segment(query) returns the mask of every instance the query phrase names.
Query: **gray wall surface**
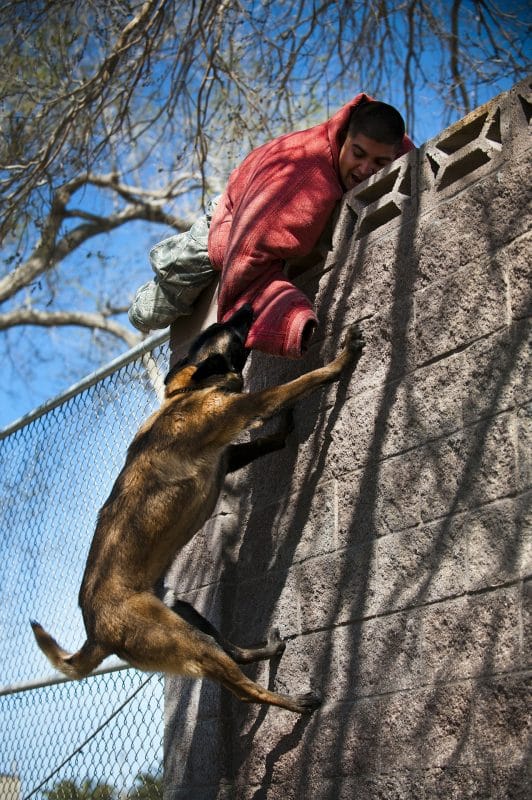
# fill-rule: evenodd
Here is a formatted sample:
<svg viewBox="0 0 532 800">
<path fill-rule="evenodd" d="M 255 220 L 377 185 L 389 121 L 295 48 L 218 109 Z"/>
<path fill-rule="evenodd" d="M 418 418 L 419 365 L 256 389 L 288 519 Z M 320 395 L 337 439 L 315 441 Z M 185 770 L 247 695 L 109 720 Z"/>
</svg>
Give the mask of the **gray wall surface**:
<svg viewBox="0 0 532 800">
<path fill-rule="evenodd" d="M 368 344 L 356 371 L 296 407 L 296 427 L 283 451 L 270 455 L 228 480 L 215 516 L 180 555 L 167 580 L 175 593 L 194 604 L 238 644 L 262 642 L 271 626 L 278 626 L 288 645 L 281 659 L 245 668 L 248 675 L 271 688 L 292 694 L 317 687 L 325 699 L 319 712 L 304 718 L 279 709 L 245 705 L 209 681 L 166 680 L 165 781 L 168 800 L 215 798 L 305 800 L 469 798 L 526 798 L 527 793 L 530 584 L 530 400 L 530 155 L 531 82 L 524 82 L 474 112 L 345 197 L 326 264 L 300 275 L 297 282 L 315 301 L 321 323 L 315 343 L 304 360 L 293 362 L 253 353 L 246 379 L 251 390 L 282 382 L 323 363 L 338 352 L 346 325 L 359 320 Z"/>
</svg>

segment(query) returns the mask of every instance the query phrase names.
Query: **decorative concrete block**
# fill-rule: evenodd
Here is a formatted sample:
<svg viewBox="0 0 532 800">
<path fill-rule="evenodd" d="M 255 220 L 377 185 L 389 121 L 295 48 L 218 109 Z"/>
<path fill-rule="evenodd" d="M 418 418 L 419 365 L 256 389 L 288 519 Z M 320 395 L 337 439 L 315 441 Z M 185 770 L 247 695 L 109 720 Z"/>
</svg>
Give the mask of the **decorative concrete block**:
<svg viewBox="0 0 532 800">
<path fill-rule="evenodd" d="M 421 186 L 428 198 L 442 198 L 462 190 L 502 163 L 505 155 L 504 147 L 510 143 L 509 108 L 504 102 L 503 94 L 476 109 L 420 148 L 421 176 Z"/>
</svg>

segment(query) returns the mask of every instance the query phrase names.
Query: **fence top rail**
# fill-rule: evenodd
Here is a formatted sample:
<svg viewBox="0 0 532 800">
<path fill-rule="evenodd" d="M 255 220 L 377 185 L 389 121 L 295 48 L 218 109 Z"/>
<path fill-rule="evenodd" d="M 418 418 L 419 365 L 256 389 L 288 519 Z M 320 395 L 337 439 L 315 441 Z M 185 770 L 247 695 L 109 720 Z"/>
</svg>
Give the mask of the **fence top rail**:
<svg viewBox="0 0 532 800">
<path fill-rule="evenodd" d="M 154 334 L 145 339 L 137 345 L 88 375 L 80 381 L 74 384 L 64 392 L 51 399 L 25 415 L 15 420 L 0 431 L 0 441 L 47 413 L 66 402 L 73 397 L 97 383 L 119 369 L 168 341 L 171 333 L 167 330 Z"/>
<path fill-rule="evenodd" d="M 0 685 L 0 697 L 19 693 L 64 683 L 70 683 L 76 680 L 65 676 L 59 673 L 52 675 L 52 676 L 14 684 Z M 134 669 L 130 664 L 121 660 L 116 660 L 106 667 L 100 667 L 96 669 L 87 677 L 90 678 L 123 670 Z"/>
</svg>

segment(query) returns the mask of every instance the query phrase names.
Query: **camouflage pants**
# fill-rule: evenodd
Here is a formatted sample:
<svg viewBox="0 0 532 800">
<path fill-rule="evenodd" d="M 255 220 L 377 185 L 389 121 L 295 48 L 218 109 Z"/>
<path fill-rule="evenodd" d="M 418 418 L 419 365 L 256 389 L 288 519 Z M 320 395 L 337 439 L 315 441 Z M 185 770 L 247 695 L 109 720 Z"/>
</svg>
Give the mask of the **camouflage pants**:
<svg viewBox="0 0 532 800">
<path fill-rule="evenodd" d="M 150 251 L 149 258 L 155 277 L 137 290 L 132 304 L 128 312 L 129 319 L 133 326 L 143 332 L 167 327 L 178 317 L 191 314 L 194 302 L 203 289 L 210 284 L 216 274 L 209 261 L 207 247 L 209 227 L 219 196 L 210 202 L 206 210 L 206 214 L 197 220 L 188 231 L 170 237 L 156 244 Z"/>
</svg>

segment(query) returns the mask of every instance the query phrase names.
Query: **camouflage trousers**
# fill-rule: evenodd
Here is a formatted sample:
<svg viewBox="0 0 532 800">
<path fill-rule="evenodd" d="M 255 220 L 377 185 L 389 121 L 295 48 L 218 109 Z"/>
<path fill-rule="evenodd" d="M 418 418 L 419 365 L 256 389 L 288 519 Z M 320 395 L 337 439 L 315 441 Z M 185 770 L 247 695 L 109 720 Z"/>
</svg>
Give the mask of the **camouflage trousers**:
<svg viewBox="0 0 532 800">
<path fill-rule="evenodd" d="M 174 235 L 158 243 L 150 250 L 149 258 L 155 277 L 138 289 L 128 313 L 129 319 L 133 326 L 143 332 L 166 327 L 179 317 L 192 314 L 194 302 L 203 289 L 210 284 L 216 273 L 210 264 L 207 247 L 210 222 L 219 197 L 215 197 L 207 206 L 206 214 L 197 220 L 188 231 Z"/>
</svg>

